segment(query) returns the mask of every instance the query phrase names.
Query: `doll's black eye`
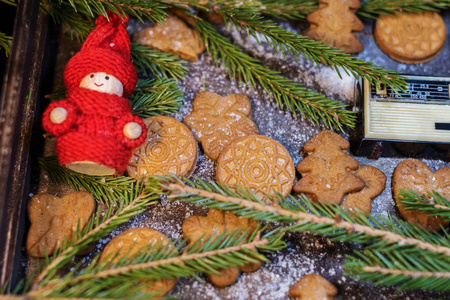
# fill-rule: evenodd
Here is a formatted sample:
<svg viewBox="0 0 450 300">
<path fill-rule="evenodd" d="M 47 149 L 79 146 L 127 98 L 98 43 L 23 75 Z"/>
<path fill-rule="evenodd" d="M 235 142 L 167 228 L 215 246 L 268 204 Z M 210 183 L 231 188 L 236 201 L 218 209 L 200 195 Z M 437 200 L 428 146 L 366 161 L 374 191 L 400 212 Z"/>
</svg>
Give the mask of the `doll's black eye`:
<svg viewBox="0 0 450 300">
<path fill-rule="evenodd" d="M 94 78 L 94 76 L 96 75 L 92 74 L 91 73 L 90 78 Z"/>
<path fill-rule="evenodd" d="M 105 76 L 105 79 L 108 80 L 109 80 L 109 76 Z"/>
</svg>

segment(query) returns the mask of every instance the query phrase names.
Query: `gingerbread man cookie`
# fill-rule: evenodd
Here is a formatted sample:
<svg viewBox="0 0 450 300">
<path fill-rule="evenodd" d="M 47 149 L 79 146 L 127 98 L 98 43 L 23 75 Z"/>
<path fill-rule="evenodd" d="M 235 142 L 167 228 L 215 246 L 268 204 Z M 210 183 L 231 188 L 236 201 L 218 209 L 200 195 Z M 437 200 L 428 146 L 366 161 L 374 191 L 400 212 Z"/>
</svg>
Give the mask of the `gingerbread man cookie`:
<svg viewBox="0 0 450 300">
<path fill-rule="evenodd" d="M 197 143 L 188 127 L 174 118 L 163 116 L 156 116 L 143 120 L 147 127 L 147 141 L 142 145 L 134 150 L 132 157 L 127 168 L 128 174 L 133 177 L 142 177 L 154 175 L 164 175 L 173 174 L 179 176 L 190 176 L 195 168 L 198 154 Z"/>
<path fill-rule="evenodd" d="M 242 94 L 234 94 L 224 97 L 212 92 L 205 91 L 198 94 L 195 98 L 193 104 L 193 112 L 183 120 L 192 130 L 198 141 L 202 144 L 205 154 L 215 162 L 222 151 L 233 141 L 237 138 L 254 134 L 258 134 L 258 129 L 255 123 L 251 119 L 251 106 L 249 98 Z"/>
<path fill-rule="evenodd" d="M 61 198 L 50 194 L 39 194 L 32 197 L 28 203 L 27 209 L 29 218 L 31 223 L 27 238 L 27 251 L 30 256 L 35 257 L 45 257 L 45 255 L 52 255 L 61 245 L 64 240 L 69 241 L 72 237 L 73 233 L 76 232 L 78 225 L 81 231 L 85 228 L 95 208 L 95 201 L 92 195 L 86 192 L 73 192 Z"/>
<path fill-rule="evenodd" d="M 217 181 L 225 185 L 232 187 L 237 185 L 246 187 L 253 191 L 260 199 L 269 203 L 270 201 L 267 195 L 275 197 L 277 192 L 285 197 L 290 193 L 295 177 L 295 168 L 291 156 L 284 146 L 275 140 L 263 135 L 253 135 L 241 138 L 235 141 L 226 148 L 219 157 L 216 170 L 216 175 Z"/>
</svg>

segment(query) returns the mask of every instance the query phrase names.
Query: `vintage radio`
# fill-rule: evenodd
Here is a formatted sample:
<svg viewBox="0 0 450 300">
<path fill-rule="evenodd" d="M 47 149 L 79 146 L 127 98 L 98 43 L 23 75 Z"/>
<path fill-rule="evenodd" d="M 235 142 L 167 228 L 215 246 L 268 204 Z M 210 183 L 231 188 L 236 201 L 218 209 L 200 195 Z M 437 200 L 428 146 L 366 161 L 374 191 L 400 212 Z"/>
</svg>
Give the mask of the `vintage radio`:
<svg viewBox="0 0 450 300">
<path fill-rule="evenodd" d="M 366 80 L 361 81 L 361 95 L 355 109 L 359 114 L 359 124 L 352 136 L 352 142 L 353 152 L 357 155 L 377 157 L 381 155 L 388 156 L 395 154 L 395 151 L 413 155 L 436 156 L 440 158 L 448 159 L 450 146 L 450 77 L 441 77 L 404 75 L 408 84 L 405 92 L 396 91 L 382 83 L 379 87 L 372 85 Z"/>
</svg>

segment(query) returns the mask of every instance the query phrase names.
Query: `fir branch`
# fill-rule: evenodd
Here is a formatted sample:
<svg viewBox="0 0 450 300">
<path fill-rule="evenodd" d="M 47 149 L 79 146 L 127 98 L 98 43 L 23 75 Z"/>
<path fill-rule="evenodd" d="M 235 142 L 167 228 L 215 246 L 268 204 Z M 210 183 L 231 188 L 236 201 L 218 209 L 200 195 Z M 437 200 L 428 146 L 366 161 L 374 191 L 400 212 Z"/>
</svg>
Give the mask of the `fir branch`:
<svg viewBox="0 0 450 300">
<path fill-rule="evenodd" d="M 438 0 L 434 1 L 422 0 L 371 0 L 369 1 L 364 1 L 356 14 L 362 17 L 377 19 L 379 15 L 392 15 L 396 13 L 411 13 L 427 11 L 439 11 L 450 7 L 450 0 Z"/>
<path fill-rule="evenodd" d="M 295 221 L 295 225 L 288 227 L 286 231 L 309 231 L 316 234 L 327 235 L 338 241 L 348 241 L 363 244 L 369 242 L 378 242 L 378 246 L 400 243 L 413 246 L 418 249 L 436 253 L 443 253 L 450 256 L 450 242 L 447 238 L 438 236 L 428 232 L 422 228 L 414 229 L 414 226 L 395 218 L 379 220 L 373 217 L 365 217 L 363 213 L 357 211 L 351 215 L 339 206 L 335 205 L 322 206 L 311 202 L 305 197 L 301 197 L 302 203 L 307 206 L 311 213 L 292 197 L 288 199 L 280 196 L 276 200 L 279 207 L 270 206 L 254 201 L 249 197 L 238 192 L 229 193 L 229 188 L 222 185 L 207 182 L 197 179 L 201 184 L 186 180 L 192 187 L 185 185 L 180 179 L 173 183 L 173 179 L 161 178 L 161 188 L 170 192 L 169 199 L 179 199 L 183 201 L 223 210 L 231 210 L 241 216 L 253 218 L 260 221 L 273 221 L 290 223 Z M 397 228 L 395 222 L 400 222 L 403 228 L 396 231 L 388 231 L 380 228 Z"/>
<path fill-rule="evenodd" d="M 216 62 L 221 61 L 225 67 L 226 71 L 233 77 L 243 81 L 253 87 L 258 83 L 263 87 L 268 94 L 272 96 L 281 107 L 287 107 L 295 116 L 297 111 L 299 111 L 312 122 L 319 124 L 320 120 L 328 128 L 337 128 L 343 131 L 343 126 L 354 127 L 356 116 L 353 112 L 344 109 L 345 105 L 338 101 L 333 100 L 303 87 L 299 84 L 262 65 L 260 61 L 251 57 L 244 53 L 236 46 L 231 43 L 224 37 L 217 32 L 209 23 L 197 18 L 196 21 L 198 33 L 205 43 L 207 50 Z"/>
<path fill-rule="evenodd" d="M 60 268 L 68 263 L 76 254 L 85 249 L 90 245 L 133 217 L 145 211 L 150 205 L 154 205 L 160 196 L 153 194 L 152 190 L 144 187 L 142 183 L 130 186 L 130 193 L 125 194 L 116 211 L 113 211 L 112 206 L 102 218 L 99 211 L 89 220 L 89 224 L 82 233 L 79 229 L 73 235 L 72 239 L 68 242 L 64 242 L 54 255 L 46 258 L 46 264 L 43 270 L 35 280 L 33 285 L 33 289 L 37 289 L 49 283 L 54 277 L 56 273 Z"/>
<path fill-rule="evenodd" d="M 384 67 L 380 67 L 371 62 L 367 62 L 356 57 L 345 53 L 333 47 L 324 44 L 320 41 L 311 40 L 304 36 L 298 35 L 283 28 L 274 22 L 255 15 L 256 12 L 250 9 L 236 8 L 229 8 L 218 11 L 223 15 L 226 22 L 229 22 L 237 28 L 241 28 L 258 40 L 258 33 L 262 34 L 270 46 L 278 52 L 282 52 L 285 56 L 286 51 L 295 56 L 295 59 L 300 54 L 306 58 L 313 61 L 317 64 L 323 64 L 329 67 L 341 76 L 339 68 L 340 66 L 349 76 L 350 74 L 357 79 L 361 77 L 368 80 L 372 84 L 377 85 L 382 82 L 390 86 L 394 89 L 405 90 L 407 85 L 404 79 L 395 72 L 389 70 Z"/>
<path fill-rule="evenodd" d="M 40 9 L 51 17 L 54 23 L 60 25 L 64 33 L 69 34 L 71 38 L 80 41 L 84 40 L 94 28 L 94 24 L 93 17 L 86 12 L 83 14 L 76 12 L 71 5 L 67 2 L 58 2 L 54 0 L 43 0 L 40 4 Z"/>
<path fill-rule="evenodd" d="M 162 23 L 167 15 L 165 11 L 169 6 L 162 1 L 157 0 L 149 1 L 120 0 L 111 1 L 103 0 L 68 0 L 67 2 L 70 4 L 73 10 L 87 17 L 93 18 L 99 15 L 107 16 L 106 12 L 111 11 L 119 15 L 123 12 L 135 17 L 141 21 L 147 19 L 155 23 Z M 55 5 L 61 5 L 66 2 L 62 0 L 48 0 Z"/>
<path fill-rule="evenodd" d="M 130 97 L 129 96 L 134 115 L 136 114 L 143 118 L 146 118 L 152 116 L 164 114 L 172 114 L 178 111 L 178 109 L 182 107 L 183 93 L 179 88 L 175 80 L 164 78 L 154 78 L 156 79 L 139 80 L 136 89 Z"/>
<path fill-rule="evenodd" d="M 423 289 L 426 285 L 427 289 L 442 292 L 450 291 L 450 257 L 444 254 L 439 255 L 423 252 L 418 255 L 407 246 L 398 245 L 393 249 L 388 249 L 378 250 L 373 248 L 364 250 L 363 252 L 355 252 L 356 256 L 348 256 L 343 268 L 346 274 L 353 276 L 362 281 L 369 281 L 376 285 L 379 284 L 398 284 L 400 290 L 409 289 Z"/>
<path fill-rule="evenodd" d="M 450 201 L 446 200 L 442 195 L 435 191 L 428 191 L 428 197 L 424 196 L 420 196 L 416 193 L 410 189 L 408 191 L 404 190 L 400 191 L 398 199 L 400 203 L 399 205 L 406 209 L 410 209 L 419 210 L 428 214 L 431 216 L 438 216 L 450 221 Z"/>
<path fill-rule="evenodd" d="M 151 74 L 153 74 L 157 76 L 178 79 L 184 78 L 188 72 L 188 68 L 185 62 L 181 60 L 178 56 L 152 49 L 148 46 L 132 43 L 131 44 L 131 58 L 138 71 L 147 77 Z"/>
<path fill-rule="evenodd" d="M 136 179 L 130 177 L 122 176 L 115 177 L 113 176 L 93 176 L 79 173 L 63 167 L 58 164 L 56 156 L 49 156 L 47 157 L 39 158 L 38 161 L 39 166 L 48 174 L 49 179 L 53 182 L 60 184 L 65 184 L 71 187 L 75 190 L 85 190 L 93 195 L 95 199 L 108 204 L 112 204 L 123 198 L 130 191 L 130 185 L 136 182 Z"/>
<path fill-rule="evenodd" d="M 9 55 L 12 41 L 12 37 L 7 35 L 4 33 L 0 32 L 0 51 L 2 48 L 5 52 L 5 56 L 8 57 Z"/>
<path fill-rule="evenodd" d="M 318 8 L 318 4 L 316 0 L 260 0 L 261 4 L 260 11 L 263 15 L 283 20 L 298 20 L 305 19 L 307 15 L 313 12 Z"/>
<path fill-rule="evenodd" d="M 255 249 L 269 253 L 285 248 L 285 243 L 281 241 L 282 234 L 278 231 L 265 234 L 261 240 L 252 241 L 254 234 L 242 243 L 242 235 L 236 235 L 232 233 L 223 234 L 215 240 L 225 241 L 212 243 L 193 253 L 186 252 L 179 256 L 183 243 L 179 244 L 176 250 L 163 245 L 152 245 L 144 250 L 139 250 L 135 255 L 126 255 L 113 264 L 109 263 L 97 263 L 99 256 L 94 259 L 90 266 L 80 271 L 80 265 L 71 272 L 63 277 L 48 282 L 46 286 L 42 286 L 31 294 L 47 297 L 65 297 L 69 296 L 86 297 L 94 297 L 101 293 L 103 296 L 114 297 L 109 292 L 111 286 L 119 286 L 130 281 L 136 283 L 137 280 L 156 280 L 194 275 L 198 273 L 217 273 L 221 269 L 240 266 L 257 261 L 267 261 L 266 257 L 256 252 Z M 128 298 L 137 292 L 133 289 L 130 293 L 122 295 L 123 298 Z M 88 292 L 85 288 L 87 282 L 91 286 L 95 286 L 95 289 L 90 288 Z"/>
</svg>

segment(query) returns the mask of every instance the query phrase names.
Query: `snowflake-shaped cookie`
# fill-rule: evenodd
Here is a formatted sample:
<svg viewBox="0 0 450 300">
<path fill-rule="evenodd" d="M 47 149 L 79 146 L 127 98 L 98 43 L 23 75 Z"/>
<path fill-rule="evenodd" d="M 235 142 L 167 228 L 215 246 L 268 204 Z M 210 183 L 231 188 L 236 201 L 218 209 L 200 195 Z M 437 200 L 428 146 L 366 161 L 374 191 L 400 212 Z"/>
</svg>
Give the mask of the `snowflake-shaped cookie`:
<svg viewBox="0 0 450 300">
<path fill-rule="evenodd" d="M 295 168 L 291 157 L 286 148 L 278 142 L 266 136 L 258 135 L 252 135 L 237 140 L 228 147 L 224 151 L 219 158 L 216 171 L 217 181 L 231 187 L 238 185 L 249 188 L 258 196 L 265 201 L 269 202 L 267 195 L 274 196 L 278 193 L 286 197 L 291 191 L 295 177 Z"/>
</svg>

